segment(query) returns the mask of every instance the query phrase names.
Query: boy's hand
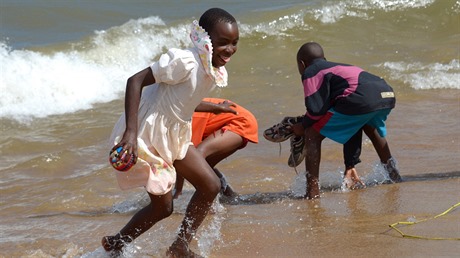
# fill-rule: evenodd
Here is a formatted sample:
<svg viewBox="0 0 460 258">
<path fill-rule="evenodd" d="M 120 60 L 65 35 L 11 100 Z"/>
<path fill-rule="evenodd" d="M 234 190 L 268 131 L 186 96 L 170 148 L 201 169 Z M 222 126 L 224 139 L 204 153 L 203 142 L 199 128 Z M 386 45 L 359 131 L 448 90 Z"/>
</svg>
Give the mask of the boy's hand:
<svg viewBox="0 0 460 258">
<path fill-rule="evenodd" d="M 302 123 L 296 123 L 298 124 L 293 124 L 291 127 L 292 132 L 297 136 L 304 136 L 305 132 L 305 128 L 303 127 Z"/>
<path fill-rule="evenodd" d="M 365 188 L 365 185 L 361 179 L 360 179 L 358 174 L 355 168 L 350 168 L 345 171 L 344 178 L 344 183 L 347 188 L 352 190 L 360 188 Z"/>
<path fill-rule="evenodd" d="M 225 113 L 229 113 L 238 114 L 235 110 L 230 107 L 236 107 L 236 104 L 230 101 L 226 100 L 222 102 L 217 104 L 217 105 L 219 108 L 214 110 L 213 113 L 216 114 Z"/>
</svg>

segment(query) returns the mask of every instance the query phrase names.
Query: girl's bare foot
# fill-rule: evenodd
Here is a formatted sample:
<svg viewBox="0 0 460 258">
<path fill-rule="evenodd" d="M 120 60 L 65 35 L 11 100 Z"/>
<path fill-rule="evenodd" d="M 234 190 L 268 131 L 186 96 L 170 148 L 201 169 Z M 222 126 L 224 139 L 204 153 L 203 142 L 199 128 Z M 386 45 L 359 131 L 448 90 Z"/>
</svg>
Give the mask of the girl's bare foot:
<svg viewBox="0 0 460 258">
<path fill-rule="evenodd" d="M 122 250 L 126 244 L 130 243 L 132 241 L 131 237 L 127 236 L 122 237 L 118 234 L 114 236 L 107 236 L 103 237 L 101 243 L 105 251 L 110 252 L 114 254 L 121 254 Z"/>
<path fill-rule="evenodd" d="M 168 249 L 166 253 L 166 256 L 170 258 L 203 258 L 203 257 L 191 251 L 188 246 L 188 243 L 182 239 L 178 238 Z"/>
</svg>

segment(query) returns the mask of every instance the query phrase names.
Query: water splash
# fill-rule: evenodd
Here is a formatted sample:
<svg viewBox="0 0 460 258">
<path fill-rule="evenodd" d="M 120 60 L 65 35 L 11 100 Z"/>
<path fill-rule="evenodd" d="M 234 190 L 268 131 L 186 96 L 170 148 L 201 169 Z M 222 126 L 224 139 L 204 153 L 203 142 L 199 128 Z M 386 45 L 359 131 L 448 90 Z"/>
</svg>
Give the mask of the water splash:
<svg viewBox="0 0 460 258">
<path fill-rule="evenodd" d="M 150 200 L 145 192 L 141 192 L 141 193 L 136 194 L 132 197 L 115 204 L 110 208 L 109 212 L 112 213 L 129 213 L 140 210 L 141 209 L 147 205 L 148 205 Z"/>
<path fill-rule="evenodd" d="M 188 25 L 183 24 L 173 27 L 166 27 L 158 17 L 150 17 L 137 20 L 132 20 L 120 26 L 114 27 L 106 31 L 98 31 L 88 39 L 74 43 L 68 48 L 56 50 L 13 50 L 4 42 L 0 42 L 0 58 L 2 66 L 0 70 L 0 91 L 2 95 L 0 102 L 0 118 L 7 118 L 26 123 L 35 118 L 41 118 L 56 114 L 64 114 L 92 108 L 94 104 L 107 102 L 119 98 L 124 92 L 126 79 L 134 73 L 148 66 L 156 56 L 169 46 L 186 47 L 190 45 L 187 32 Z"/>
<path fill-rule="evenodd" d="M 214 214 L 210 216 L 211 222 L 199 231 L 199 233 L 196 238 L 198 243 L 199 250 L 201 255 L 205 257 L 208 257 L 213 249 L 214 249 L 216 245 L 220 244 L 224 244 L 222 237 L 221 230 L 222 223 L 225 219 L 226 211 L 225 207 L 216 200 L 213 205 L 212 210 Z"/>
</svg>

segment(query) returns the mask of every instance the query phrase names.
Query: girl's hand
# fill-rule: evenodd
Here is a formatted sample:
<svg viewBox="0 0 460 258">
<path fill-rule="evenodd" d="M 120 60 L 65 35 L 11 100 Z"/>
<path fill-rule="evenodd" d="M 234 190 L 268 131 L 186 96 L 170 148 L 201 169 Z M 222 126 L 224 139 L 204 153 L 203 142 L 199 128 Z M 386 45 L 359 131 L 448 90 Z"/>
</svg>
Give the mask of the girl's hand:
<svg viewBox="0 0 460 258">
<path fill-rule="evenodd" d="M 135 133 L 132 133 L 128 131 L 125 131 L 122 138 L 120 142 L 111 149 L 114 150 L 121 146 L 123 150 L 122 151 L 122 152 L 126 150 L 128 155 L 125 155 L 124 159 L 125 163 L 129 161 L 130 154 L 133 154 L 134 158 L 134 164 L 136 164 L 138 156 L 137 143 L 137 137 Z"/>
</svg>

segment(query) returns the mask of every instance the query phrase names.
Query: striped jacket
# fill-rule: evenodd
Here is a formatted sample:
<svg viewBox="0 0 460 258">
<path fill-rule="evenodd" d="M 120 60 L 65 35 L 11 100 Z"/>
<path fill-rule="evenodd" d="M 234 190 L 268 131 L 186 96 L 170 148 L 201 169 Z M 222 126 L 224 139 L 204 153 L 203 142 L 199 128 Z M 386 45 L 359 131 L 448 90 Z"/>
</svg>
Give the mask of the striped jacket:
<svg viewBox="0 0 460 258">
<path fill-rule="evenodd" d="M 306 68 L 302 76 L 302 82 L 304 89 L 304 98 L 307 111 L 303 121 L 304 127 L 309 127 L 324 116 L 330 108 L 334 108 L 337 112 L 348 115 L 354 115 L 367 113 L 382 109 L 394 108 L 395 104 L 395 98 L 393 90 L 382 78 L 369 73 L 358 67 L 350 65 L 331 62 L 321 59 L 315 59 L 311 65 Z"/>
</svg>

